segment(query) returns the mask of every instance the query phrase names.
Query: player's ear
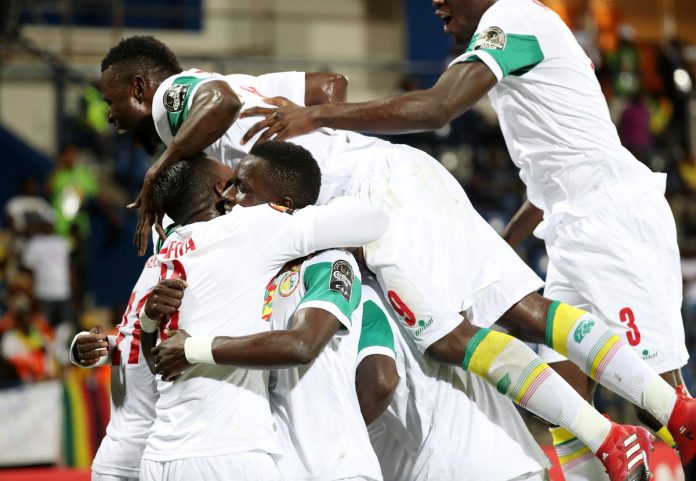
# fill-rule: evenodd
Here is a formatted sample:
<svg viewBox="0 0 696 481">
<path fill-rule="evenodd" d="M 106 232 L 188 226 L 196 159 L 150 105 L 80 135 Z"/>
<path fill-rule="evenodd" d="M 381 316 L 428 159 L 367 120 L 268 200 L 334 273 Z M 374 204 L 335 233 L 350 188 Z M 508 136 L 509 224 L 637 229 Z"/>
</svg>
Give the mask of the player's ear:
<svg viewBox="0 0 696 481">
<path fill-rule="evenodd" d="M 293 199 L 287 196 L 284 196 L 277 204 L 281 205 L 290 209 L 294 209 L 295 205 Z"/>
<path fill-rule="evenodd" d="M 137 75 L 133 77 L 131 84 L 134 94 L 134 96 L 139 103 L 142 103 L 144 98 L 145 93 L 146 83 L 145 79 L 141 75 Z"/>
</svg>

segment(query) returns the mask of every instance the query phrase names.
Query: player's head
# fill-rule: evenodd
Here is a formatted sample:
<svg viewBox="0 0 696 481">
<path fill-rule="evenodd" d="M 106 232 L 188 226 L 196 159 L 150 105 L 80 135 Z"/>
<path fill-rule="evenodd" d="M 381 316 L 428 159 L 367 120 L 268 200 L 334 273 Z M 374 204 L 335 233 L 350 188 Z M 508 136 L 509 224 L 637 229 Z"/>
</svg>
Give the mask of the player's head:
<svg viewBox="0 0 696 481">
<path fill-rule="evenodd" d="M 285 141 L 268 141 L 256 144 L 251 150 L 250 154 L 241 159 L 237 167 L 231 186 L 225 191 L 224 196 L 229 205 L 238 204 L 244 206 L 251 206 L 271 202 L 291 208 L 300 208 L 313 204 L 317 201 L 321 184 L 321 174 L 317 163 L 309 151 L 300 146 Z"/>
<path fill-rule="evenodd" d="M 178 224 L 183 225 L 195 222 L 206 221 L 218 216 L 222 211 L 222 193 L 233 174 L 233 169 L 203 154 L 199 155 L 177 162 L 159 176 L 153 186 L 153 199 L 163 210 L 170 217 Z"/>
<path fill-rule="evenodd" d="M 143 122 L 152 123 L 151 114 L 152 97 L 163 80 L 182 71 L 180 64 L 173 52 L 163 43 L 151 36 L 134 36 L 123 39 L 109 51 L 102 61 L 101 68 L 100 88 L 104 99 L 109 105 L 109 120 L 118 129 L 137 133 Z"/>
<path fill-rule="evenodd" d="M 452 34 L 457 43 L 467 45 L 475 33 L 481 18 L 486 10 L 495 3 L 496 0 L 432 0 L 433 5 L 436 9 L 435 15 L 443 20 L 445 32 Z"/>
</svg>

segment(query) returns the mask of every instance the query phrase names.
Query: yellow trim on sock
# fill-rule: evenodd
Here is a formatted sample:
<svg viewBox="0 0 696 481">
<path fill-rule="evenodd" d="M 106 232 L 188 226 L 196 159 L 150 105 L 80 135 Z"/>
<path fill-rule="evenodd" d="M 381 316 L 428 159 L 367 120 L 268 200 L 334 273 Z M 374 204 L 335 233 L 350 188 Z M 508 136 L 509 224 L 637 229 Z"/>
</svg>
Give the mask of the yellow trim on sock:
<svg viewBox="0 0 696 481">
<path fill-rule="evenodd" d="M 673 438 L 671 434 L 668 430 L 664 425 L 661 429 L 656 432 L 657 437 L 658 437 L 670 446 L 674 448 L 676 445 L 676 443 Z"/>
<path fill-rule="evenodd" d="M 519 404 L 529 388 L 542 372 L 550 367 L 545 363 L 541 363 L 533 369 L 531 373 L 527 377 L 518 393 L 517 394 L 514 399 L 515 403 Z"/>
<path fill-rule="evenodd" d="M 559 458 L 559 462 L 561 466 L 562 466 L 586 454 L 590 451 L 589 447 L 583 445 L 579 450 L 567 455 L 561 456 Z"/>
<path fill-rule="evenodd" d="M 570 332 L 580 317 L 587 313 L 582 310 L 564 303 L 560 303 L 557 307 L 553 321 L 553 336 L 552 340 L 553 344 L 552 348 L 559 353 L 567 357 L 568 353 L 567 345 Z"/>
<path fill-rule="evenodd" d="M 550 428 L 549 430 L 552 436 L 553 444 L 555 446 L 566 443 L 575 439 L 577 439 L 575 435 L 564 428 L 560 427 L 556 427 L 554 428 Z"/>
<path fill-rule="evenodd" d="M 613 346 L 618 343 L 620 339 L 617 335 L 613 335 L 599 351 L 593 360 L 591 369 L 589 375 L 595 380 L 596 373 L 601 363 L 604 359 Z"/>
<path fill-rule="evenodd" d="M 514 338 L 506 334 L 495 331 L 490 331 L 481 341 L 474 352 L 468 365 L 468 370 L 485 378 L 488 378 L 490 368 L 494 361 Z"/>
</svg>

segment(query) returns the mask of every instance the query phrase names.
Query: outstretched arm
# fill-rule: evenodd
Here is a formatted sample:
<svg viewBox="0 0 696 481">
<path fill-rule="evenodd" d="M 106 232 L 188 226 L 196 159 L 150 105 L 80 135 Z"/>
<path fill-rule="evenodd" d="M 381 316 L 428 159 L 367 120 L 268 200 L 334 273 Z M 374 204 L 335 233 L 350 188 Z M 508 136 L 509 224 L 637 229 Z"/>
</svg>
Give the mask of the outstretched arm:
<svg viewBox="0 0 696 481">
<path fill-rule="evenodd" d="M 238 117 L 242 104 L 241 100 L 229 85 L 224 80 L 214 80 L 201 85 L 195 93 L 187 116 L 171 142 L 160 157 L 150 168 L 145 176 L 142 189 L 138 198 L 130 207 L 140 207 L 140 216 L 134 239 L 138 249 L 139 255 L 144 255 L 146 250 L 151 228 L 157 221 L 157 209 L 151 198 L 151 190 L 154 182 L 160 174 L 176 162 L 184 158 L 192 156 L 202 151 L 220 138 L 229 128 Z"/>
<path fill-rule="evenodd" d="M 304 102 L 306 106 L 326 104 L 341 103 L 346 101 L 347 95 L 348 79 L 341 74 L 329 72 L 309 72 L 305 74 L 305 95 Z"/>
<path fill-rule="evenodd" d="M 356 390 L 362 415 L 366 425 L 370 425 L 387 409 L 399 382 L 399 376 L 394 358 L 386 355 L 374 354 L 366 357 L 360 362 L 356 370 Z"/>
<path fill-rule="evenodd" d="M 519 244 L 532 234 L 534 230 L 543 219 L 543 211 L 532 204 L 528 199 L 523 204 L 503 230 L 502 235 L 506 242 L 514 247 Z"/>
<path fill-rule="evenodd" d="M 321 127 L 325 127 L 387 134 L 416 132 L 438 129 L 465 112 L 489 91 L 498 81 L 494 73 L 481 61 L 454 64 L 444 72 L 433 87 L 379 100 L 360 103 L 333 104 L 308 107 L 299 107 L 284 99 L 267 99 L 266 102 L 279 106 L 278 110 L 258 107 L 246 110 L 243 117 L 260 116 L 266 117 L 246 133 L 243 140 L 248 141 L 260 131 L 267 129 L 257 141 L 264 141 L 274 136 L 280 140 L 303 134 Z"/>
<path fill-rule="evenodd" d="M 309 307 L 295 312 L 292 329 L 274 331 L 239 337 L 217 336 L 213 338 L 199 337 L 190 337 L 184 330 L 172 333 L 171 337 L 152 350 L 154 357 L 157 373 L 162 375 L 163 380 L 172 380 L 191 365 L 200 362 L 263 369 L 277 369 L 309 364 L 315 359 L 342 325 L 334 315 L 323 309 Z"/>
</svg>

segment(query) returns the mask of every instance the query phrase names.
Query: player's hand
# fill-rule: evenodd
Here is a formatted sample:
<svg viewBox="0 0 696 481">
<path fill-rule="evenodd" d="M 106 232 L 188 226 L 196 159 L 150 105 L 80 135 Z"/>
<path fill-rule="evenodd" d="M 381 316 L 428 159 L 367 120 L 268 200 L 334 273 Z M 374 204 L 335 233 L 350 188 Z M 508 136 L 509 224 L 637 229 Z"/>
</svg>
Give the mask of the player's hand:
<svg viewBox="0 0 696 481">
<path fill-rule="evenodd" d="M 162 280 L 154 287 L 145 304 L 144 308 L 147 316 L 154 320 L 162 319 L 164 317 L 169 316 L 177 311 L 181 305 L 187 283 L 182 279 L 166 279 Z"/>
<path fill-rule="evenodd" d="M 154 183 L 160 171 L 159 163 L 155 163 L 148 171 L 143 181 L 143 185 L 140 193 L 135 201 L 126 207 L 139 210 L 139 216 L 133 240 L 138 249 L 138 255 L 143 256 L 146 252 L 147 248 L 152 226 L 154 225 L 157 232 L 163 240 L 167 239 L 161 224 L 164 213 L 152 199 L 152 191 Z"/>
<path fill-rule="evenodd" d="M 249 108 L 240 114 L 241 118 L 261 116 L 265 118 L 258 122 L 247 131 L 242 140 L 244 145 L 260 132 L 263 132 L 256 142 L 261 142 L 272 139 L 277 140 L 284 140 L 313 131 L 320 127 L 316 121 L 315 116 L 316 109 L 312 107 L 302 107 L 283 97 L 274 97 L 272 98 L 264 98 L 264 102 L 278 107 L 279 108 L 256 107 Z"/>
<path fill-rule="evenodd" d="M 85 334 L 78 336 L 75 345 L 75 358 L 79 361 L 81 366 L 88 367 L 95 365 L 101 357 L 108 354 L 108 344 L 107 335 L 99 325 L 89 330 L 89 334 Z"/>
<path fill-rule="evenodd" d="M 162 342 L 151 350 L 155 363 L 155 373 L 161 375 L 163 381 L 174 381 L 179 375 L 193 365 L 186 360 L 184 345 L 185 341 L 190 335 L 184 330 L 168 331 L 168 339 Z"/>
</svg>

